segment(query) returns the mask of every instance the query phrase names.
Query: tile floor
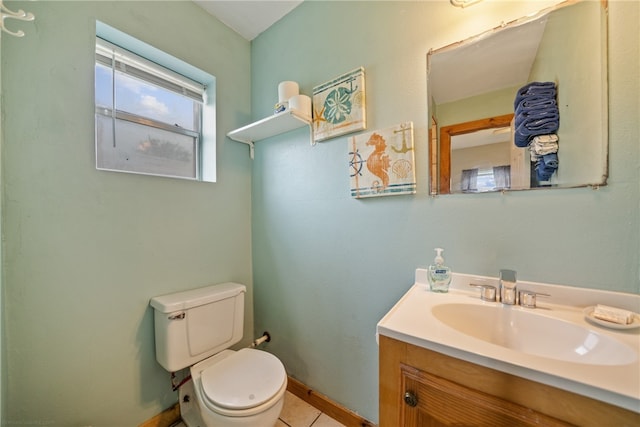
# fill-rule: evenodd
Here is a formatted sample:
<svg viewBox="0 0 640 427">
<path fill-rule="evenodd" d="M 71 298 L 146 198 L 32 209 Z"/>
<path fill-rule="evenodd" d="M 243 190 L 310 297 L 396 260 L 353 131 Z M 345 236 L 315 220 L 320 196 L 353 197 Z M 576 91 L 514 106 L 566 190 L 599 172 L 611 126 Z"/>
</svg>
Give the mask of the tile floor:
<svg viewBox="0 0 640 427">
<path fill-rule="evenodd" d="M 278 422 L 275 427 L 345 427 L 345 426 L 291 393 L 286 391 L 285 397 L 284 406 Z"/>
<path fill-rule="evenodd" d="M 275 427 L 346 427 L 296 396 L 287 391 L 285 395 L 284 407 L 277 423 Z M 180 422 L 172 427 L 186 427 L 184 423 Z"/>
</svg>

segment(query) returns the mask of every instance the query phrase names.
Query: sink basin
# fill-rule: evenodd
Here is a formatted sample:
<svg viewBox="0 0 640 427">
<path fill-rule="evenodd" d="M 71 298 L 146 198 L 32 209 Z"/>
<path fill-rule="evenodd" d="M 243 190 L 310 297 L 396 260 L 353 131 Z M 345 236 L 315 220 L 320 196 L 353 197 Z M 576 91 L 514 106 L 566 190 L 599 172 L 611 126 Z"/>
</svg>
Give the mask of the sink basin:
<svg viewBox="0 0 640 427">
<path fill-rule="evenodd" d="M 470 289 L 469 284 L 476 283 L 498 285 L 499 279 L 490 277 L 453 273 L 449 293 L 435 293 L 428 290 L 427 269 L 416 269 L 416 282 L 377 324 L 377 334 L 438 353 L 618 406 L 640 413 L 640 328 L 624 330 L 606 328 L 593 324 L 585 318 L 584 308 L 602 303 L 639 312 L 640 295 L 524 281 L 519 282 L 521 289 L 550 294 L 536 310 L 517 306 L 504 306 L 497 302 L 482 301 L 476 291 Z"/>
<path fill-rule="evenodd" d="M 431 310 L 434 317 L 444 324 L 466 335 L 506 348 L 528 354 L 552 359 L 584 364 L 599 365 L 625 365 L 633 363 L 638 359 L 638 353 L 633 348 L 611 337 L 574 323 L 541 315 L 529 310 L 518 307 L 506 307 L 499 305 L 484 305 L 460 303 L 446 303 L 433 306 Z"/>
</svg>

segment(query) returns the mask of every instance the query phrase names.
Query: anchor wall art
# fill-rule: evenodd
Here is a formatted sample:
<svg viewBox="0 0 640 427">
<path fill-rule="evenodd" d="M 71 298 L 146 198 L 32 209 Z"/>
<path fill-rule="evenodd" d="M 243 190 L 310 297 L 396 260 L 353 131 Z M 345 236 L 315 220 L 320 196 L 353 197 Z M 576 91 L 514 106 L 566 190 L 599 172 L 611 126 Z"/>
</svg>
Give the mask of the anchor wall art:
<svg viewBox="0 0 640 427">
<path fill-rule="evenodd" d="M 361 67 L 313 88 L 313 113 L 314 141 L 316 142 L 353 132 L 366 129 L 366 113 L 364 68 Z"/>
<path fill-rule="evenodd" d="M 349 139 L 349 161 L 351 181 L 351 196 L 358 198 L 390 195 L 415 194 L 416 188 L 413 131 L 413 122 L 407 122 L 388 128 L 354 136 Z"/>
</svg>

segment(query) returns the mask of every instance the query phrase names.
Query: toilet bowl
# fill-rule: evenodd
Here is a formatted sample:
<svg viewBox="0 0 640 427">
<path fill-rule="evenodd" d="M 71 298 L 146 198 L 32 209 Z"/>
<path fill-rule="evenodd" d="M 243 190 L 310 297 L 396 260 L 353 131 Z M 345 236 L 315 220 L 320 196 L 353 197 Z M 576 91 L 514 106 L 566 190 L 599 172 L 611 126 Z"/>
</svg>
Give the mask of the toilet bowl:
<svg viewBox="0 0 640 427">
<path fill-rule="evenodd" d="M 189 367 L 191 379 L 179 387 L 179 401 L 182 420 L 189 427 L 274 427 L 282 410 L 287 383 L 286 372 L 282 363 L 277 357 L 267 352 L 247 347 L 237 351 L 228 349 L 242 339 L 245 285 L 226 283 L 152 298 L 149 303 L 154 309 L 156 360 L 170 373 Z"/>
<path fill-rule="evenodd" d="M 237 351 L 225 350 L 191 367 L 192 385 L 203 425 L 210 427 L 273 427 L 277 421 L 283 405 L 287 382 L 286 372 L 279 359 L 267 352 L 247 348 Z M 193 397 L 187 399 L 189 407 L 193 407 Z M 183 420 L 191 427 L 189 422 L 183 414 Z M 181 405 L 184 400 L 182 395 L 180 399 Z M 184 393 L 189 393 L 185 388 Z"/>
</svg>

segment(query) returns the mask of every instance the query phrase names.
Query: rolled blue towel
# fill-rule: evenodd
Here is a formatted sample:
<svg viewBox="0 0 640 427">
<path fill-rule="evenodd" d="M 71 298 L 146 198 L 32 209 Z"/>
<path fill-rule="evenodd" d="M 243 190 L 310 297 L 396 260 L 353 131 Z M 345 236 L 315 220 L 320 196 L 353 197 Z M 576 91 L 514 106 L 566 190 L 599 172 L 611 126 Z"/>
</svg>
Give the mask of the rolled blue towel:
<svg viewBox="0 0 640 427">
<path fill-rule="evenodd" d="M 554 121 L 559 123 L 559 114 L 557 110 L 539 110 L 526 112 L 522 112 L 516 115 L 514 122 L 516 128 L 524 124 L 527 128 L 531 129 L 550 121 Z M 547 133 L 553 133 L 552 131 Z"/>
<path fill-rule="evenodd" d="M 517 130 L 514 133 L 514 144 L 518 147 L 522 148 L 527 147 L 530 143 L 531 139 L 533 136 L 526 134 L 518 133 Z"/>
<path fill-rule="evenodd" d="M 538 181 L 549 181 L 551 178 L 553 174 L 553 171 L 551 172 L 540 171 L 536 169 L 536 177 Z"/>
<path fill-rule="evenodd" d="M 546 82 L 541 82 L 535 81 L 527 84 L 523 86 L 520 90 L 522 92 L 528 92 L 537 90 L 550 89 L 555 89 L 556 85 L 555 82 L 550 81 Z"/>
<path fill-rule="evenodd" d="M 556 153 L 551 153 L 541 156 L 540 162 L 543 163 L 545 169 L 551 169 L 555 170 L 558 168 L 559 164 L 558 158 Z"/>
<path fill-rule="evenodd" d="M 526 135 L 522 135 L 517 133 L 515 133 L 514 138 L 514 144 L 518 147 L 523 148 L 528 146 L 530 142 L 531 137 Z"/>
<path fill-rule="evenodd" d="M 552 134 L 558 130 L 559 126 L 559 114 L 548 113 L 543 115 L 537 115 L 536 118 L 531 118 L 526 115 L 516 116 L 515 124 L 514 141 L 515 145 L 519 147 L 524 147 L 528 146 L 532 138 L 539 135 Z"/>
<path fill-rule="evenodd" d="M 532 97 L 526 97 L 516 106 L 515 111 L 516 114 L 523 112 L 533 111 L 538 110 L 557 109 L 557 104 L 555 98 L 546 97 L 542 96 L 534 96 Z"/>
<path fill-rule="evenodd" d="M 555 82 L 539 82 L 535 81 L 527 84 L 523 86 L 517 91 L 516 95 L 520 97 L 536 95 L 544 95 L 546 96 L 551 95 L 555 96 L 557 90 Z"/>
<path fill-rule="evenodd" d="M 518 89 L 514 103 L 514 110 L 523 98 L 530 96 L 544 96 L 550 98 L 555 98 L 557 93 L 556 86 L 554 82 L 532 82 Z"/>
<path fill-rule="evenodd" d="M 559 121 L 557 117 L 545 117 L 547 118 L 542 118 L 528 121 L 522 124 L 526 130 L 526 133 L 523 128 L 522 132 L 532 136 L 543 134 L 555 133 L 559 127 Z"/>
<path fill-rule="evenodd" d="M 536 165 L 535 169 L 536 173 L 536 176 L 539 181 L 549 181 L 554 172 L 558 169 L 557 168 L 547 167 L 545 165 L 543 161 L 539 161 Z"/>
<path fill-rule="evenodd" d="M 545 115 L 559 115 L 559 110 L 557 104 L 553 102 L 547 105 L 539 104 L 539 106 L 535 108 L 530 107 L 528 108 L 522 108 L 518 109 L 515 113 L 516 119 L 528 117 L 542 117 Z"/>
</svg>

